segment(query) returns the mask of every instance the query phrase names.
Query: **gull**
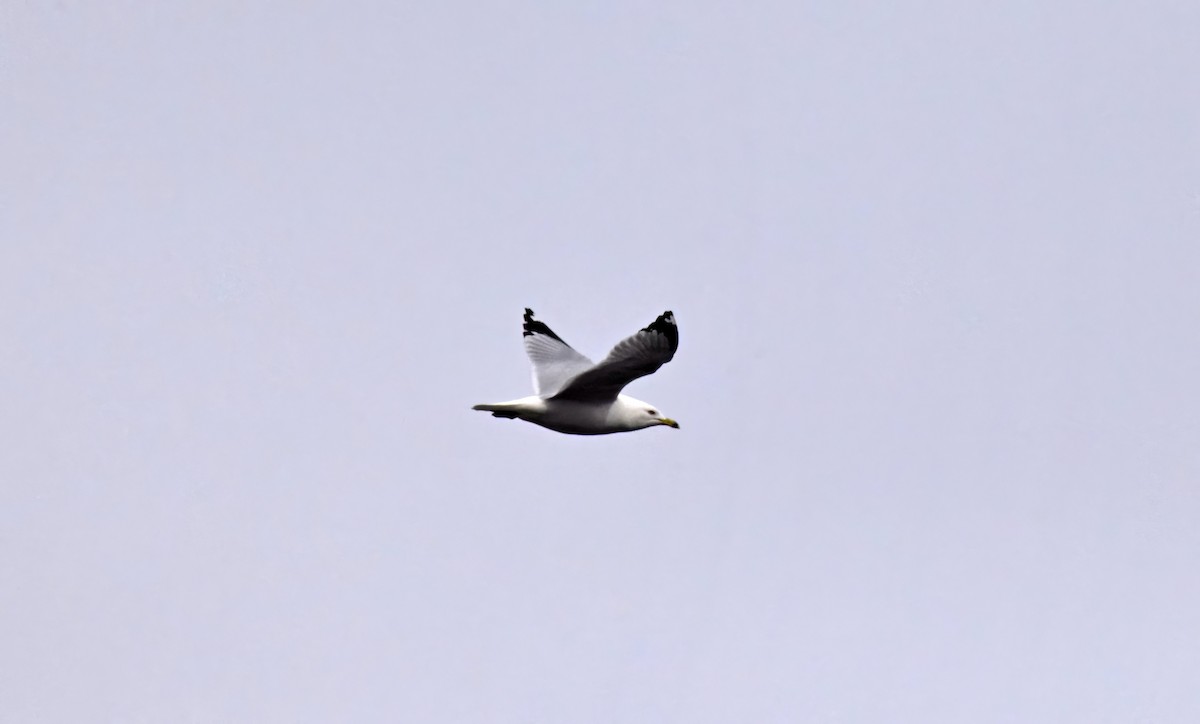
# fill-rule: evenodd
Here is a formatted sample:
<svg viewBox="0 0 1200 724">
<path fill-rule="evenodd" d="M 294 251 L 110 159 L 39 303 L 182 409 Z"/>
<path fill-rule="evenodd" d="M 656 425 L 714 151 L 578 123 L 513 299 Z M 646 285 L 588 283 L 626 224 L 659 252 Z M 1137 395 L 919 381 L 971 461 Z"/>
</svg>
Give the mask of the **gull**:
<svg viewBox="0 0 1200 724">
<path fill-rule="evenodd" d="M 595 363 L 571 347 L 544 323 L 534 318 L 534 312 L 526 307 L 524 314 L 523 333 L 524 345 L 533 367 L 534 395 L 507 402 L 476 405 L 471 409 L 490 412 L 495 417 L 524 420 L 561 433 L 591 435 L 626 432 L 662 425 L 678 429 L 678 423 L 660 413 L 655 406 L 620 393 L 625 386 L 637 378 L 650 375 L 672 359 L 678 347 L 678 332 L 673 312 L 667 311 L 657 317 L 651 324 L 617 344 L 601 362 Z"/>
</svg>

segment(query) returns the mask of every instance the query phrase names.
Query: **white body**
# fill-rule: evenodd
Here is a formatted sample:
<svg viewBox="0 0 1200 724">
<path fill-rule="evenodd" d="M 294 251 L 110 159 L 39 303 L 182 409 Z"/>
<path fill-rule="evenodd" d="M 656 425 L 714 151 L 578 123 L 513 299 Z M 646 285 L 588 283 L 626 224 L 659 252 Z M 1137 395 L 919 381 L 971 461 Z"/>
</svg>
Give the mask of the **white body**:
<svg viewBox="0 0 1200 724">
<path fill-rule="evenodd" d="M 622 394 L 613 403 L 602 406 L 592 403 L 547 399 L 537 396 L 532 396 L 508 402 L 477 406 L 477 409 L 490 411 L 501 417 L 513 417 L 533 423 L 561 433 L 576 434 L 604 434 L 633 431 L 657 424 L 679 427 L 677 423 L 666 418 L 652 416 L 647 412 L 653 408 L 650 404 Z"/>
</svg>

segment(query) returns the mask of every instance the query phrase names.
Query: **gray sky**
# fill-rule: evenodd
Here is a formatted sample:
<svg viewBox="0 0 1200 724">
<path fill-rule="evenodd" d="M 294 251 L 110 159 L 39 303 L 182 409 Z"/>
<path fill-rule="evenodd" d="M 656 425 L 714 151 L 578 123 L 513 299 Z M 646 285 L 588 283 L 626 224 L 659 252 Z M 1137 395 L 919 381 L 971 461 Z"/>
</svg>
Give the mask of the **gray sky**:
<svg viewBox="0 0 1200 724">
<path fill-rule="evenodd" d="M 1190 2 L 656 3 L 105 3 L 68 0 L 0 6 L 0 581 L 0 722 L 689 722 L 1200 722 L 1200 384 L 1200 43 L 1200 6 Z M 681 421 L 682 428 L 582 439 L 469 411 L 472 404 L 530 394 L 519 321 L 525 305 L 593 358 L 664 310 L 677 312 L 682 343 L 675 361 L 627 390 Z"/>
</svg>

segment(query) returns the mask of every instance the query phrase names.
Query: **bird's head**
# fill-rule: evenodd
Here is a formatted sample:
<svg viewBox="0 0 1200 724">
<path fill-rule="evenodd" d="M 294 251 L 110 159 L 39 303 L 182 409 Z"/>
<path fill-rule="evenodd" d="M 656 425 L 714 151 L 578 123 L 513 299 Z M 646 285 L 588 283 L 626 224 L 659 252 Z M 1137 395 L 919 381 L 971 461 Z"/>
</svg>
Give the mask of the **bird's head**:
<svg viewBox="0 0 1200 724">
<path fill-rule="evenodd" d="M 656 407 L 644 403 L 639 411 L 639 421 L 642 427 L 648 427 L 658 425 L 665 425 L 677 429 L 680 427 L 676 421 L 661 414 Z"/>
</svg>

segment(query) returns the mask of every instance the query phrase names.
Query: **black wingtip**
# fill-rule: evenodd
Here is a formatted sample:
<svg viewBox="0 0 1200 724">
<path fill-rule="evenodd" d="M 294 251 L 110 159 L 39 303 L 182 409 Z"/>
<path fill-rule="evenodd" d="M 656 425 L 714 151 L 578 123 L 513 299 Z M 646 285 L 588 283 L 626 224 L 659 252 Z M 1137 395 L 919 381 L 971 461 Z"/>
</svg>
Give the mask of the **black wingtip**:
<svg viewBox="0 0 1200 724">
<path fill-rule="evenodd" d="M 561 342 L 567 344 L 544 323 L 535 319 L 533 310 L 530 308 L 525 308 L 523 327 L 523 336 L 531 336 L 537 334 L 543 334 Z"/>
<path fill-rule="evenodd" d="M 653 331 L 664 335 L 668 340 L 672 353 L 677 349 L 679 341 L 678 331 L 673 312 L 669 310 L 667 310 L 656 318 L 656 320 L 646 327 L 643 331 Z"/>
</svg>

